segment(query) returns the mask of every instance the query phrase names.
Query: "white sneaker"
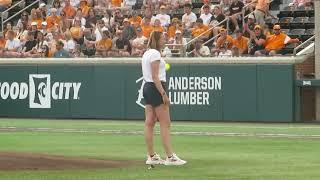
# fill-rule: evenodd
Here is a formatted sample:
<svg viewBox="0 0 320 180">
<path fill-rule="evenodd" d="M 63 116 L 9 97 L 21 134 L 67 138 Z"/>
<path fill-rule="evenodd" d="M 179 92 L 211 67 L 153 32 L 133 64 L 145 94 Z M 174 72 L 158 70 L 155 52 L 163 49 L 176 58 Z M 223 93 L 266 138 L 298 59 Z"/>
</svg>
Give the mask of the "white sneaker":
<svg viewBox="0 0 320 180">
<path fill-rule="evenodd" d="M 170 157 L 171 158 L 167 157 L 164 163 L 164 165 L 183 165 L 187 163 L 187 161 L 181 159 L 175 154 L 174 154 Z"/>
<path fill-rule="evenodd" d="M 146 162 L 147 165 L 153 165 L 164 164 L 164 160 L 162 159 L 161 159 L 160 155 L 159 155 L 155 153 L 155 155 L 151 157 L 148 155 Z"/>
</svg>

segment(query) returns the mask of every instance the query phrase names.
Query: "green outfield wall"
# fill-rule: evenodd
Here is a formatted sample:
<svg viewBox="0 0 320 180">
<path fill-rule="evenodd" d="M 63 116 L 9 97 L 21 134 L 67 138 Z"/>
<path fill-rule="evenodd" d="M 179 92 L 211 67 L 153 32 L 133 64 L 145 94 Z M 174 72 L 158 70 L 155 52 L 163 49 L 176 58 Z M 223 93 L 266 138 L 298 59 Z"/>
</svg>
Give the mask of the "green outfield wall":
<svg viewBox="0 0 320 180">
<path fill-rule="evenodd" d="M 0 117 L 61 118 L 92 118 L 115 119 L 143 119 L 144 115 L 143 107 L 144 103 L 141 88 L 143 84 L 141 69 L 139 61 L 128 62 L 124 61 L 113 61 L 102 63 L 97 62 L 59 63 L 54 60 L 48 63 L 39 62 L 31 63 L 0 63 Z M 295 94 L 294 63 L 285 61 L 279 64 L 259 62 L 235 63 L 209 63 L 209 61 L 201 61 L 201 63 L 192 63 L 172 61 L 170 70 L 167 75 L 167 87 L 171 102 L 171 112 L 173 120 L 231 121 L 289 122 L 295 121 Z"/>
</svg>

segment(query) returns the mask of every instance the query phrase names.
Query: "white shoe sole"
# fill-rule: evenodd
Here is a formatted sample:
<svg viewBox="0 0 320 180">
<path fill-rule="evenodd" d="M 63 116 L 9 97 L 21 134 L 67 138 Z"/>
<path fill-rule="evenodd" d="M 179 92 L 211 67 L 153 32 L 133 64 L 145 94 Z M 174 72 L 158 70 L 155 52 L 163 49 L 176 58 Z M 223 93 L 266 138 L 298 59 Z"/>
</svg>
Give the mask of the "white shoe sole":
<svg viewBox="0 0 320 180">
<path fill-rule="evenodd" d="M 146 165 L 161 165 L 165 163 L 161 161 L 148 161 L 150 162 L 146 161 Z"/>
<path fill-rule="evenodd" d="M 164 162 L 164 165 L 169 166 L 178 166 L 183 165 L 187 163 L 186 161 L 183 161 L 179 162 Z"/>
</svg>

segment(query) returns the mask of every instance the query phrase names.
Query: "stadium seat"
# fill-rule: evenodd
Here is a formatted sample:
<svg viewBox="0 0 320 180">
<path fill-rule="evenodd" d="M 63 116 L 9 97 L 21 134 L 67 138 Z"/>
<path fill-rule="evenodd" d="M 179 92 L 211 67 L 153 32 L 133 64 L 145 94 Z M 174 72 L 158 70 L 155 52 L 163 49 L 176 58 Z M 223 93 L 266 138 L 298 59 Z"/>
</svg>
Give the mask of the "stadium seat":
<svg viewBox="0 0 320 180">
<path fill-rule="evenodd" d="M 301 36 L 305 34 L 305 29 L 293 29 L 289 31 L 288 35 L 292 38 L 301 38 Z"/>
<path fill-rule="evenodd" d="M 294 15 L 294 13 L 291 7 L 286 6 L 281 10 L 280 11 L 280 12 L 278 16 L 279 18 L 288 17 L 293 17 Z"/>
<path fill-rule="evenodd" d="M 305 24 L 305 28 L 308 29 L 314 29 L 315 27 L 314 21 L 314 17 L 310 17 L 308 22 L 306 23 Z"/>
<path fill-rule="evenodd" d="M 309 17 L 297 17 L 295 18 L 294 18 L 293 22 L 292 20 L 291 28 L 296 29 L 303 29 L 305 28 L 305 24 L 309 22 Z"/>
<path fill-rule="evenodd" d="M 314 29 L 307 29 L 305 32 L 305 34 L 301 36 L 301 40 L 304 41 L 305 41 L 310 38 L 314 35 Z"/>
<path fill-rule="evenodd" d="M 307 16 L 307 12 L 303 6 L 299 7 L 297 7 L 294 12 L 293 15 L 294 13 L 294 17 L 300 17 Z"/>
<path fill-rule="evenodd" d="M 290 30 L 291 29 L 281 29 L 281 33 L 282 32 L 286 34 L 288 34 Z"/>
<path fill-rule="evenodd" d="M 280 23 L 281 28 L 288 29 L 290 28 L 290 24 L 291 24 L 294 18 L 292 17 L 284 17 L 279 20 L 279 25 Z"/>
</svg>

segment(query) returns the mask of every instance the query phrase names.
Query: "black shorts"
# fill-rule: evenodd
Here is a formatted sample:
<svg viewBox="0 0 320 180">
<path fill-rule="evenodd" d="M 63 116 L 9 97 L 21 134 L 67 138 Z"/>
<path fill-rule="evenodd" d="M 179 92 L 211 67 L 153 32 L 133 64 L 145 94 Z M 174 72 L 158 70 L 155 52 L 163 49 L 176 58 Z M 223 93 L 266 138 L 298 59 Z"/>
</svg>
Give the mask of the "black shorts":
<svg viewBox="0 0 320 180">
<path fill-rule="evenodd" d="M 145 102 L 146 105 L 153 105 L 151 106 L 156 107 L 162 104 L 163 104 L 163 102 L 162 97 L 160 93 L 157 89 L 154 83 L 152 82 L 147 82 L 144 84 L 143 91 L 143 95 Z M 162 86 L 166 92 L 166 87 L 165 82 L 161 82 Z"/>
</svg>

